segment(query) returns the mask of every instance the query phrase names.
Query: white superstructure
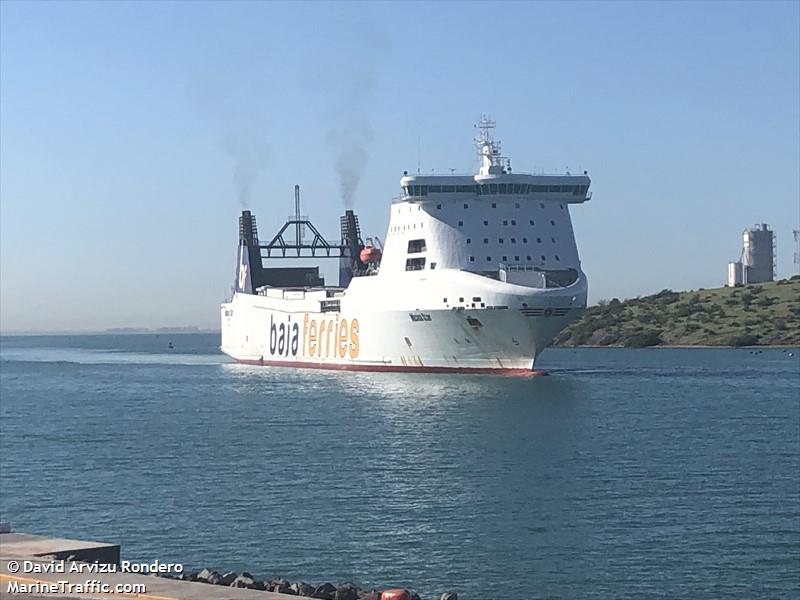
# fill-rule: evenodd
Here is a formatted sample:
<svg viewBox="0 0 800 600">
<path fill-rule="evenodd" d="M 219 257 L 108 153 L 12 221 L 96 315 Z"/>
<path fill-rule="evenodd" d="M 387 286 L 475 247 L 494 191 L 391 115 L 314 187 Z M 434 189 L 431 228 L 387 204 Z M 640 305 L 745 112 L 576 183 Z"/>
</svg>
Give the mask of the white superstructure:
<svg viewBox="0 0 800 600">
<path fill-rule="evenodd" d="M 393 202 L 382 256 L 359 239 L 357 219 L 350 210 L 342 219 L 342 245 L 328 247 L 322 237 L 309 244 L 283 242 L 282 231 L 302 221 L 290 221 L 269 244 L 260 244 L 248 220 L 241 226 L 238 275 L 233 299 L 221 306 L 222 350 L 239 361 L 258 364 L 343 369 L 425 371 L 429 370 L 532 371 L 537 355 L 586 305 L 587 287 L 573 233 L 569 207 L 590 199 L 588 175 L 536 175 L 513 173 L 490 134 L 493 123 L 483 119 L 478 144 L 482 163 L 476 175 L 408 175 L 401 177 L 402 196 Z M 325 287 L 309 269 L 272 271 L 261 267 L 261 252 L 299 255 L 313 246 L 341 259 L 340 287 Z"/>
</svg>

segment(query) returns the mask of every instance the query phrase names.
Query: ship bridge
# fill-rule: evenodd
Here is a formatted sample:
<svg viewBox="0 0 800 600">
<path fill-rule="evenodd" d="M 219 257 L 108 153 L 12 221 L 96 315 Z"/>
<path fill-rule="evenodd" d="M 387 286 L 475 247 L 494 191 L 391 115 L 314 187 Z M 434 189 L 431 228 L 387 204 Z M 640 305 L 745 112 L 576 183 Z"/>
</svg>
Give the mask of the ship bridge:
<svg viewBox="0 0 800 600">
<path fill-rule="evenodd" d="M 460 269 L 503 280 L 507 276 L 543 287 L 563 287 L 578 278 L 580 263 L 568 206 L 591 200 L 590 179 L 587 172 L 544 175 L 512 172 L 510 160 L 501 155 L 499 142 L 494 141 L 490 133 L 495 123 L 483 118 L 479 124 L 480 134 L 476 140 L 480 162 L 478 172 L 471 175 L 416 175 L 405 173 L 400 181 L 403 195 L 393 201 L 380 275 L 394 275 L 412 271 L 443 269 Z"/>
</svg>

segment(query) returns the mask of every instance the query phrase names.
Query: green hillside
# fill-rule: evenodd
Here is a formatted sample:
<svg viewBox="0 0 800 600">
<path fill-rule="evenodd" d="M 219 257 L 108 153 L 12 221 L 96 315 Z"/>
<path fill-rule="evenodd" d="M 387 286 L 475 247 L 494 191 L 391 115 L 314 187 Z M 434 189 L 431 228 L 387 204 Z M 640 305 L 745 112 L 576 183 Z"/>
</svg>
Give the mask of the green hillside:
<svg viewBox="0 0 800 600">
<path fill-rule="evenodd" d="M 800 345 L 800 275 L 789 280 L 731 288 L 704 289 L 686 292 L 662 291 L 654 295 L 622 301 L 615 299 L 589 308 L 584 315 L 561 333 L 553 344 L 559 346 L 589 345 L 641 347 L 660 345 L 700 345 L 723 346 L 766 345 Z"/>
</svg>

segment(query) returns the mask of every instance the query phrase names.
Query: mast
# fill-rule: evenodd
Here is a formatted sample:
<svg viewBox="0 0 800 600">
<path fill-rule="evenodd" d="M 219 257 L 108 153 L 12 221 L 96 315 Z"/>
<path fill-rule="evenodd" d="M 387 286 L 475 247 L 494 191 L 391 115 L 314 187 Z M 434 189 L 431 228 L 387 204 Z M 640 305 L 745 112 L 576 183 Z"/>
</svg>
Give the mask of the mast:
<svg viewBox="0 0 800 600">
<path fill-rule="evenodd" d="M 507 173 L 506 169 L 510 170 L 510 161 L 501 155 L 501 151 L 500 142 L 493 139 L 492 131 L 496 126 L 495 121 L 490 119 L 486 116 L 482 115 L 476 127 L 479 131 L 478 136 L 474 140 L 476 144 L 481 165 L 478 173 L 483 176 L 501 174 Z"/>
</svg>

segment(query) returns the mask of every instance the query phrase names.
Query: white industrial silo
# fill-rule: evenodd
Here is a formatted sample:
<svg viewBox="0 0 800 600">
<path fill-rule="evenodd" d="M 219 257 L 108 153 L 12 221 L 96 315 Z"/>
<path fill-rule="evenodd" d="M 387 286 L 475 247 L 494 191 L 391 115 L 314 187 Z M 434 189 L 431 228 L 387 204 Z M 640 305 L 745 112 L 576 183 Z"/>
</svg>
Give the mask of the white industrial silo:
<svg viewBox="0 0 800 600">
<path fill-rule="evenodd" d="M 759 224 L 743 232 L 743 252 L 742 256 L 743 270 L 743 282 L 748 284 L 774 281 L 775 263 L 775 243 L 774 232 L 770 230 L 767 224 Z"/>
<path fill-rule="evenodd" d="M 728 286 L 733 287 L 743 283 L 743 265 L 741 261 L 732 261 L 728 263 Z"/>
</svg>

